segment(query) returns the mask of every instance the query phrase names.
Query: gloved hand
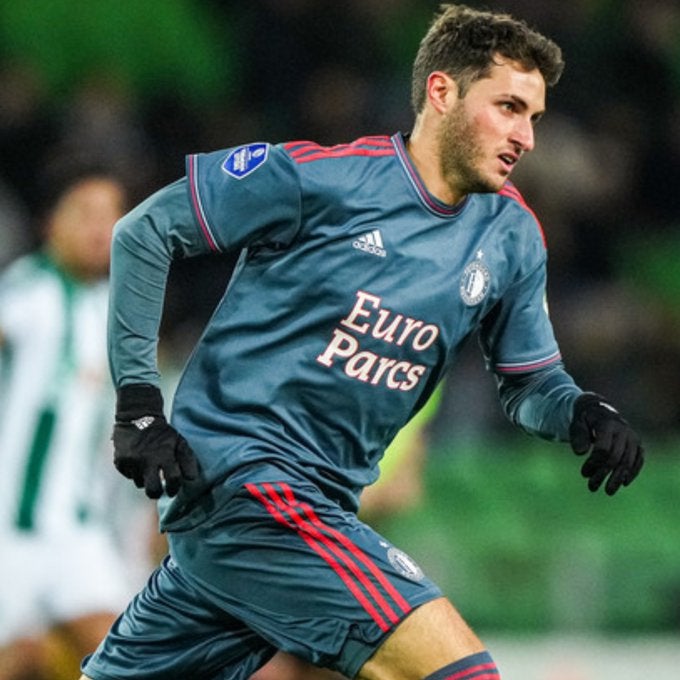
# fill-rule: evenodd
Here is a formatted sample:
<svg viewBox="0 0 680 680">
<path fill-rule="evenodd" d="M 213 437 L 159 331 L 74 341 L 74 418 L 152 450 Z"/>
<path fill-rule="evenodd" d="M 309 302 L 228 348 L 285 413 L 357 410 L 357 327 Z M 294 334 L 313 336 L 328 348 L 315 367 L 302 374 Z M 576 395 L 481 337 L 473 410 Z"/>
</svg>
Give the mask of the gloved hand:
<svg viewBox="0 0 680 680">
<path fill-rule="evenodd" d="M 160 497 L 164 490 L 171 497 L 176 495 L 184 481 L 196 479 L 198 472 L 197 462 L 187 442 L 167 421 L 163 413 L 163 400 L 160 390 L 154 386 L 146 384 L 131 384 L 119 388 L 117 395 L 116 420 L 112 436 L 114 447 L 114 465 L 120 473 L 133 481 L 138 488 L 144 488 L 147 496 L 155 499 Z"/>
<path fill-rule="evenodd" d="M 578 455 L 590 453 L 581 470 L 583 476 L 589 479 L 588 487 L 592 492 L 597 491 L 606 478 L 605 490 L 608 495 L 613 495 L 622 486 L 628 486 L 640 472 L 644 461 L 644 454 L 639 437 L 613 406 L 607 403 L 605 399 L 595 393 L 584 393 L 575 400 L 573 418 L 570 428 L 570 438 L 573 451 Z"/>
</svg>

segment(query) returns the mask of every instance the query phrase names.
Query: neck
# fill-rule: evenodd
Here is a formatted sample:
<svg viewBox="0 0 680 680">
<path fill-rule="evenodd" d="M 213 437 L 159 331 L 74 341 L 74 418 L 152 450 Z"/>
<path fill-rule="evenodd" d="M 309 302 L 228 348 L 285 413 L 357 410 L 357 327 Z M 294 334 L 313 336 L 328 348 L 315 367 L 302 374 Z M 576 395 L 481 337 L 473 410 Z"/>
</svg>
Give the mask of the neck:
<svg viewBox="0 0 680 680">
<path fill-rule="evenodd" d="M 450 205 L 455 205 L 465 198 L 464 194 L 455 191 L 445 179 L 442 174 L 437 137 L 432 131 L 427 131 L 421 120 L 417 120 L 406 146 L 410 159 L 417 170 L 429 193 L 444 203 Z"/>
</svg>

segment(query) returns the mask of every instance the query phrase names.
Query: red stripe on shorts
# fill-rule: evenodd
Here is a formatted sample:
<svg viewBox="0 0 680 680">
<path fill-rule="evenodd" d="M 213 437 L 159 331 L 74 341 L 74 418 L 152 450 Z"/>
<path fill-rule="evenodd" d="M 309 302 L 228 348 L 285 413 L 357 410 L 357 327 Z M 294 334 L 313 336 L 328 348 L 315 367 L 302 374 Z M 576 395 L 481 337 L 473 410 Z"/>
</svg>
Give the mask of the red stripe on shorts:
<svg viewBox="0 0 680 680">
<path fill-rule="evenodd" d="M 334 528 L 325 524 L 319 519 L 314 510 L 309 504 L 301 503 L 295 499 L 292 491 L 287 484 L 281 483 L 281 487 L 284 491 L 292 504 L 300 506 L 313 524 L 333 537 L 367 567 L 404 614 L 408 614 L 411 610 L 411 606 L 409 604 L 370 557 L 346 536 Z"/>
<path fill-rule="evenodd" d="M 318 520 L 312 521 L 304 516 L 306 509 L 312 510 L 308 505 L 297 502 L 289 485 L 280 484 L 285 500 L 272 484 L 264 483 L 261 488 L 253 484 L 245 484 L 250 493 L 260 501 L 275 519 L 297 533 L 334 571 L 380 629 L 387 633 L 391 628 L 389 621 L 394 625 L 400 618 L 354 558 L 352 552 L 347 552 L 339 542 L 322 531 L 330 529 Z M 363 554 L 355 545 L 356 551 Z M 369 559 L 364 555 L 364 561 Z"/>
</svg>

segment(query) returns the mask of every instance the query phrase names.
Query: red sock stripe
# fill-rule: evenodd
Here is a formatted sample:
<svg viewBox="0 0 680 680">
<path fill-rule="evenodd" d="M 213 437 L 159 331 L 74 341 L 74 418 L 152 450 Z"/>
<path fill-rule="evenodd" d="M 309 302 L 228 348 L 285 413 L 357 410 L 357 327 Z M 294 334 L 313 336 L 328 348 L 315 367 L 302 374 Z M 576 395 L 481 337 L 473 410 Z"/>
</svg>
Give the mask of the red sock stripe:
<svg viewBox="0 0 680 680">
<path fill-rule="evenodd" d="M 371 573 L 401 610 L 405 615 L 411 611 L 411 607 L 376 564 L 355 544 L 346 536 L 334 528 L 323 523 L 318 517 L 312 507 L 305 503 L 301 503 L 295 499 L 292 491 L 287 484 L 282 483 L 281 486 L 290 502 L 295 505 L 299 505 L 314 525 L 334 538 L 358 559 Z"/>
<path fill-rule="evenodd" d="M 391 627 L 386 618 L 393 624 L 399 622 L 399 617 L 357 563 L 335 542 L 302 516 L 302 505 L 294 497 L 292 490 L 286 485 L 280 485 L 287 500 L 282 498 L 272 484 L 264 483 L 262 487 L 264 492 L 254 484 L 245 484 L 250 493 L 260 501 L 275 519 L 297 533 L 319 556 L 323 558 L 341 579 L 348 589 L 371 617 L 379 628 L 385 632 L 390 631 Z"/>
<path fill-rule="evenodd" d="M 491 662 L 492 663 L 485 663 L 462 670 L 444 678 L 443 680 L 499 680 L 499 673 L 495 663 Z"/>
</svg>

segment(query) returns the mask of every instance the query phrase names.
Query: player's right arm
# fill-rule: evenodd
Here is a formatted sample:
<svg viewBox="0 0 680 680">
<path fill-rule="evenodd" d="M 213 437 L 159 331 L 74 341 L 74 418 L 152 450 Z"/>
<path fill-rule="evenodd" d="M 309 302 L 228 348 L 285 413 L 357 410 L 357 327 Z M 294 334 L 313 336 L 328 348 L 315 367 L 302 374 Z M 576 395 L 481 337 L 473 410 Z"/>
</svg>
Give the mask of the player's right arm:
<svg viewBox="0 0 680 680">
<path fill-rule="evenodd" d="M 149 197 L 121 220 L 114 231 L 111 268 L 111 291 L 109 317 L 109 354 L 111 371 L 116 387 L 134 383 L 158 385 L 159 377 L 156 365 L 156 348 L 168 273 L 172 260 L 213 252 L 235 251 L 254 245 L 272 245 L 278 248 L 286 247 L 299 231 L 301 202 L 299 180 L 295 166 L 282 148 L 261 144 L 255 144 L 188 157 L 187 176 Z"/>
<path fill-rule="evenodd" d="M 172 260 L 210 252 L 210 247 L 197 230 L 187 192 L 187 182 L 184 178 L 153 194 L 120 220 L 114 230 L 111 259 L 108 341 L 110 369 L 116 388 L 132 383 L 159 384 L 156 356 L 159 328 L 162 315 L 167 278 Z"/>
<path fill-rule="evenodd" d="M 187 191 L 186 180 L 180 180 L 153 194 L 118 222 L 114 231 L 111 262 L 108 346 L 110 368 L 117 392 L 116 421 L 113 434 L 114 464 L 121 474 L 129 478 L 151 498 L 159 498 L 164 489 L 171 497 L 176 494 L 184 481 L 196 478 L 198 473 L 196 461 L 188 444 L 167 422 L 164 415 L 163 400 L 158 384 L 157 354 L 158 334 L 163 308 L 167 278 L 172 260 L 208 252 L 210 248 L 197 232 Z"/>
<path fill-rule="evenodd" d="M 170 265 L 173 260 L 214 252 L 234 250 L 258 244 L 285 247 L 294 237 L 300 225 L 300 193 L 298 177 L 289 158 L 280 147 L 257 144 L 189 157 L 186 177 L 153 194 L 118 222 L 114 231 L 111 264 L 108 345 L 110 369 L 117 391 L 116 424 L 114 428 L 114 462 L 118 470 L 155 499 L 165 491 L 169 496 L 175 495 L 186 480 L 194 479 L 198 475 L 197 465 L 188 444 L 167 422 L 164 416 L 157 360 L 158 337 Z"/>
</svg>

